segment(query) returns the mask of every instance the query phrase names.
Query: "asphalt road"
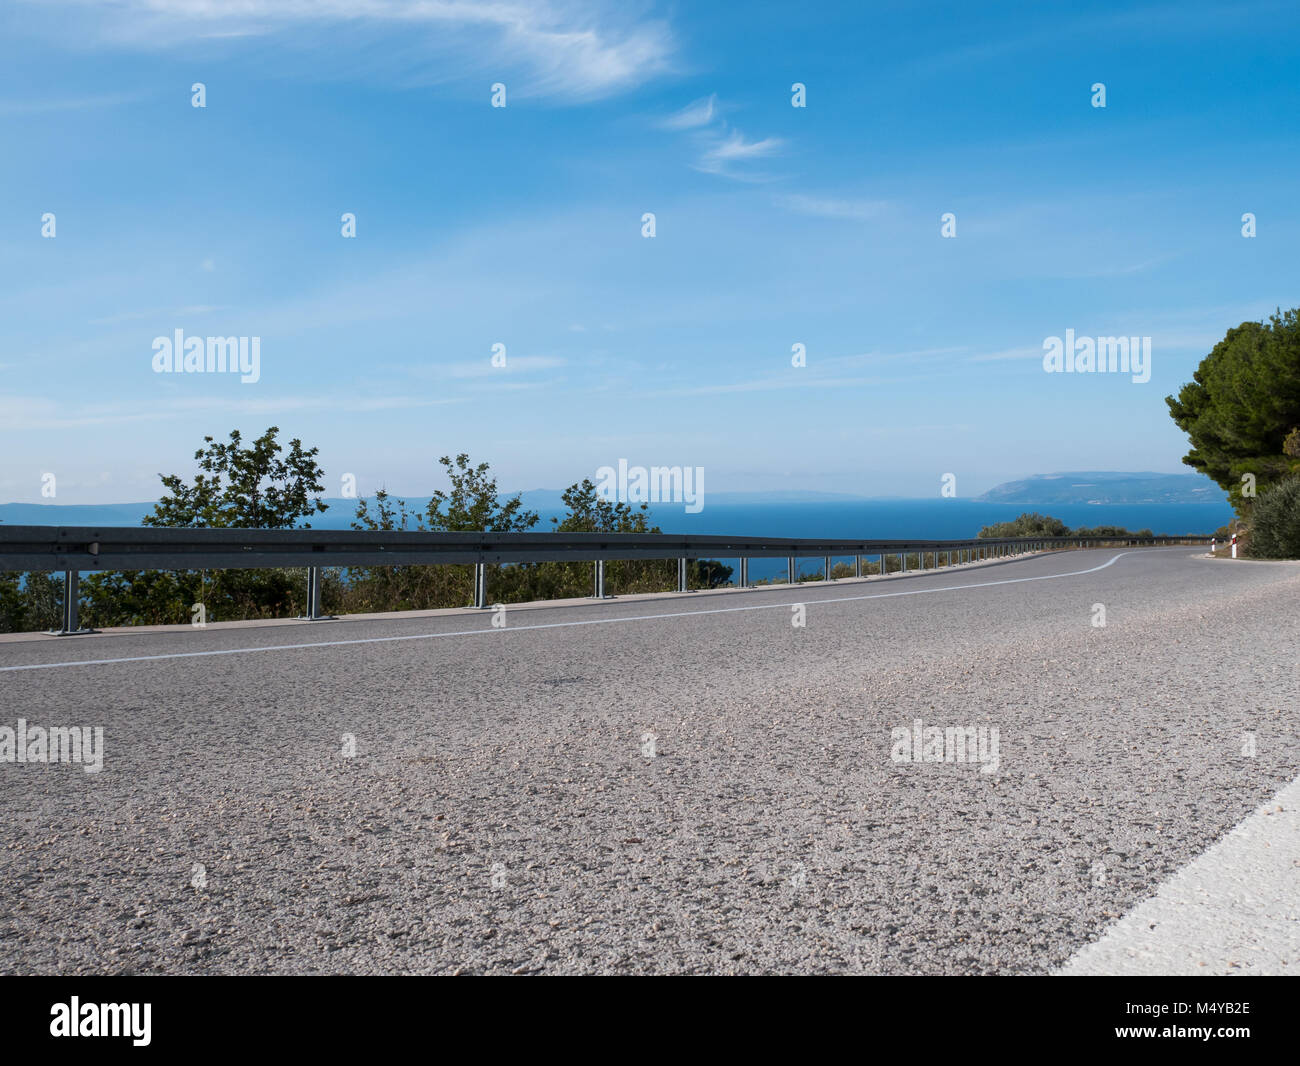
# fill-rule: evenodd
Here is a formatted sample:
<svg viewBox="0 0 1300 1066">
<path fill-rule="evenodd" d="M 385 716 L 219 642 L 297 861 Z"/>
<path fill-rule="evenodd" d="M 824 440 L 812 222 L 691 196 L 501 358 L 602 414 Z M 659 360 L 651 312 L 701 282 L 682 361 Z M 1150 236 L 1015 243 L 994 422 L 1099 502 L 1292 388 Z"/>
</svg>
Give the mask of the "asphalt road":
<svg viewBox="0 0 1300 1066">
<path fill-rule="evenodd" d="M 102 726 L 104 769 L 0 762 L 0 973 L 591 973 L 1039 973 L 1056 971 L 1300 774 L 1299 564 L 1213 561 L 1194 548 L 1069 552 L 929 575 L 508 610 L 499 629 L 490 612 L 0 640 L 0 725 Z M 912 729 L 982 729 L 984 761 L 913 761 Z M 1259 946 L 1268 967 L 1300 967 L 1294 907 Z M 1207 970 L 1250 971 L 1250 945 L 1202 962 Z"/>
</svg>

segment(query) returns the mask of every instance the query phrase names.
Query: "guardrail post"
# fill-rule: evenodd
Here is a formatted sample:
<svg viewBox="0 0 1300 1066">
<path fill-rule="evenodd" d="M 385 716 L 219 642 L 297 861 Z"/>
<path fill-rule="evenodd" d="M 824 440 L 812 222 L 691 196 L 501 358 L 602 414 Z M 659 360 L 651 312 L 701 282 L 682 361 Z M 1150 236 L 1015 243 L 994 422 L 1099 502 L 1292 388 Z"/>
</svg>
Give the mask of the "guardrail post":
<svg viewBox="0 0 1300 1066">
<path fill-rule="evenodd" d="M 687 576 L 688 562 L 687 558 L 679 558 L 678 563 L 677 586 L 677 592 L 684 593 L 688 591 L 688 578 Z"/>
<path fill-rule="evenodd" d="M 832 560 L 829 556 L 824 558 L 824 581 L 829 583 L 832 579 Z"/>
<path fill-rule="evenodd" d="M 487 589 L 486 563 L 474 563 L 474 574 L 473 607 L 477 609 L 487 609 Z"/>
<path fill-rule="evenodd" d="M 740 588 L 746 588 L 750 587 L 748 572 L 748 559 L 744 557 L 739 559 L 740 577 Z"/>
<path fill-rule="evenodd" d="M 91 633 L 95 630 L 81 628 L 79 621 L 79 570 L 66 570 L 64 574 L 64 598 L 61 629 L 48 631 L 48 635 L 81 635 Z"/>
<path fill-rule="evenodd" d="M 861 555 L 855 555 L 855 577 L 860 578 L 862 577 L 862 568 L 863 564 Z"/>
<path fill-rule="evenodd" d="M 307 595 L 306 614 L 299 616 L 299 620 L 311 621 L 331 619 L 335 617 L 322 614 L 322 589 L 320 567 L 308 567 L 307 584 Z"/>
<path fill-rule="evenodd" d="M 611 598 L 606 595 L 605 588 L 605 571 L 604 560 L 597 560 L 594 565 L 594 591 L 593 598 L 600 599 Z"/>
<path fill-rule="evenodd" d="M 904 553 L 900 553 L 900 573 L 906 573 L 906 552 L 902 552 Z"/>
<path fill-rule="evenodd" d="M 794 557 L 788 557 L 788 584 L 796 584 L 796 561 Z"/>
</svg>

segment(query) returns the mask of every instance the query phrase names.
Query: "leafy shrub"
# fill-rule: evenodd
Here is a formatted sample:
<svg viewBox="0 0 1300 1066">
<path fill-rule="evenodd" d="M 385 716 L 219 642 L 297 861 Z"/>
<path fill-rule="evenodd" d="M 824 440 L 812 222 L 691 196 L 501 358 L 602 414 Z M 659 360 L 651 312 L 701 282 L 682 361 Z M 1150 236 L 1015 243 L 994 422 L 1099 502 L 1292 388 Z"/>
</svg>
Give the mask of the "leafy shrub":
<svg viewBox="0 0 1300 1066">
<path fill-rule="evenodd" d="M 1253 509 L 1249 547 L 1250 554 L 1255 557 L 1277 559 L 1300 559 L 1300 476 L 1287 478 L 1258 496 Z"/>
<path fill-rule="evenodd" d="M 1059 519 L 1034 512 L 1022 514 L 1012 521 L 994 524 L 981 529 L 978 536 L 984 538 L 1047 537 L 1065 536 L 1070 532 L 1065 523 Z"/>
</svg>

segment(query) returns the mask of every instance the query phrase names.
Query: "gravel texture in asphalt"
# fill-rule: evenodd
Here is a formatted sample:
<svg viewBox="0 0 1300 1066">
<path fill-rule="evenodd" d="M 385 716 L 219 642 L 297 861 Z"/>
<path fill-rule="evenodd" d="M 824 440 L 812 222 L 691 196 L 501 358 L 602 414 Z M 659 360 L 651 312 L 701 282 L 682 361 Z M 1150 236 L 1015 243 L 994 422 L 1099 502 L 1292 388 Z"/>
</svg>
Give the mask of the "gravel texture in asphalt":
<svg viewBox="0 0 1300 1066">
<path fill-rule="evenodd" d="M 1029 973 L 1053 971 L 1300 773 L 1297 647 L 1300 564 L 1212 561 L 1196 548 L 1067 552 L 924 575 L 554 607 L 509 608 L 499 629 L 490 612 L 0 641 L 0 725 L 103 727 L 104 768 L 0 762 L 0 806 L 7 823 L 0 858 L 0 973 Z M 912 729 L 976 729 L 985 761 L 913 761 Z M 1297 943 L 1278 949 L 1300 966 Z"/>
</svg>

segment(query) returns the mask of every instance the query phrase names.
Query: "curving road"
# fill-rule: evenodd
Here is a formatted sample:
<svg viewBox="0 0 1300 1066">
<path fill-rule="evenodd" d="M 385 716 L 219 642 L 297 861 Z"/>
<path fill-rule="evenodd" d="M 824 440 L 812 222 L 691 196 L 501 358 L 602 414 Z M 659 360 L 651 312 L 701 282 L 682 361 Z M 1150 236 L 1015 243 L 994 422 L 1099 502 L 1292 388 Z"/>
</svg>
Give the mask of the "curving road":
<svg viewBox="0 0 1300 1066">
<path fill-rule="evenodd" d="M 499 629 L 488 612 L 458 611 L 329 622 L 187 627 L 70 638 L 0 638 L 0 724 L 102 726 L 104 770 L 0 761 L 0 807 L 9 822 L 0 860 L 0 973 L 530 972 L 754 973 L 1298 972 L 1300 849 L 1293 819 L 1248 823 L 1216 850 L 1212 846 L 1300 774 L 1297 644 L 1300 564 L 1212 561 L 1193 548 L 1069 552 L 928 574 L 756 590 L 509 608 Z M 1250 865 L 1272 848 L 1249 887 L 1222 872 Z M 1225 934 L 1198 945 L 1190 912 Z M 1159 905 L 1154 923 L 1122 916 Z"/>
</svg>

